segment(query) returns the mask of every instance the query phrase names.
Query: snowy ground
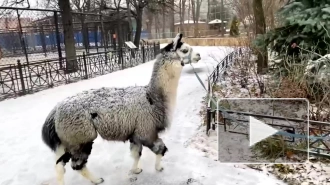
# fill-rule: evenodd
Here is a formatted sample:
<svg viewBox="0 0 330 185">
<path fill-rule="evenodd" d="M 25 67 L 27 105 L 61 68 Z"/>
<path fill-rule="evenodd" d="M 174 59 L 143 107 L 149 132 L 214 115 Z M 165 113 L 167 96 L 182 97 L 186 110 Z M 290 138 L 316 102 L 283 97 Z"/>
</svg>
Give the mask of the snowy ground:
<svg viewBox="0 0 330 185">
<path fill-rule="evenodd" d="M 133 161 L 129 155 L 129 143 L 122 143 L 106 142 L 99 138 L 96 139 L 92 153 L 89 159 L 88 167 L 96 174 L 104 178 L 105 184 L 118 185 L 181 185 L 185 184 L 194 185 L 272 185 L 285 184 L 266 174 L 250 169 L 237 168 L 231 164 L 222 164 L 209 158 L 204 157 L 203 153 L 193 148 L 186 146 L 186 142 L 195 134 L 201 121 L 199 114 L 202 96 L 205 96 L 205 92 L 194 75 L 191 66 L 186 66 L 182 72 L 178 90 L 177 105 L 171 129 L 162 136 L 169 150 L 163 159 L 164 172 L 158 173 L 154 171 L 154 156 L 148 149 L 144 149 L 141 160 L 141 167 L 145 170 L 139 175 L 129 175 L 128 173 Z M 87 89 L 108 86 L 115 86 L 120 87 L 132 85 L 146 85 L 150 78 L 153 62 L 149 62 L 132 68 L 91 79 L 46 90 L 33 94 L 0 102 L 0 121 L 2 128 L 0 132 L 0 162 L 1 166 L 0 185 L 39 185 L 43 183 L 55 185 L 54 155 L 41 141 L 41 127 L 47 115 L 56 103 L 66 97 Z M 227 52 L 227 47 L 221 51 L 215 47 L 194 47 L 195 50 L 201 52 L 202 61 L 194 66 L 200 77 L 205 81 L 208 75 L 216 64 L 209 56 L 210 51 L 222 58 Z M 91 183 L 82 178 L 79 174 L 75 173 L 68 165 L 65 179 L 68 184 L 90 185 Z"/>
</svg>

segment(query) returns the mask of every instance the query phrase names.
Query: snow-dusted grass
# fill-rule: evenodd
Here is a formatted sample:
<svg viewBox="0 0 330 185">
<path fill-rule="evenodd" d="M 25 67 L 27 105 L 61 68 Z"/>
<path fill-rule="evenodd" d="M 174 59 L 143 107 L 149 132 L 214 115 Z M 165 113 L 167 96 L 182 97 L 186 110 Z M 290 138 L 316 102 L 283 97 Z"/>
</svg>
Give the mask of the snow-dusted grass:
<svg viewBox="0 0 330 185">
<path fill-rule="evenodd" d="M 164 133 L 162 137 L 169 149 L 163 160 L 164 171 L 160 173 L 155 172 L 154 167 L 155 155 L 147 149 L 144 149 L 141 160 L 141 166 L 144 171 L 139 175 L 127 175 L 133 161 L 129 153 L 129 143 L 121 143 L 107 142 L 97 138 L 93 146 L 93 150 L 88 163 L 90 170 L 105 179 L 105 184 L 122 185 L 161 185 L 181 185 L 185 184 L 196 185 L 269 185 L 285 184 L 275 178 L 251 169 L 242 169 L 230 164 L 223 164 L 203 156 L 203 153 L 191 147 L 187 147 L 187 141 L 194 136 L 201 121 L 199 114 L 201 105 L 200 101 L 205 94 L 205 90 L 201 86 L 193 73 L 191 66 L 186 66 L 183 70 L 179 85 L 176 109 L 171 129 Z M 55 185 L 54 155 L 41 141 L 41 127 L 47 115 L 56 103 L 66 97 L 91 88 L 108 87 L 112 86 L 121 87 L 132 85 L 146 85 L 151 75 L 153 61 L 132 68 L 91 79 L 57 87 L 14 99 L 10 99 L 0 102 L 0 144 L 1 148 L 0 153 L 0 185 L 33 185 L 48 184 Z M 207 54 L 213 52 L 220 57 L 225 56 L 227 48 L 205 47 L 193 47 L 201 53 L 202 59 L 199 64 L 193 64 L 204 82 L 216 63 Z M 67 165 L 67 170 L 65 176 L 66 184 L 90 185 L 91 183 L 84 179 Z"/>
</svg>

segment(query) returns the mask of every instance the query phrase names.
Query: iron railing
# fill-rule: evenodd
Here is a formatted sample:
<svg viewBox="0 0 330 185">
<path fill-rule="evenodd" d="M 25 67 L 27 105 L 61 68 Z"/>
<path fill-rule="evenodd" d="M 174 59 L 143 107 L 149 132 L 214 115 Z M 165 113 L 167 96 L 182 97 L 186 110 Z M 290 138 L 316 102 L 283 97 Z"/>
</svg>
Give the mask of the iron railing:
<svg viewBox="0 0 330 185">
<path fill-rule="evenodd" d="M 42 90 L 63 84 L 75 82 L 84 79 L 92 78 L 99 75 L 103 75 L 109 73 L 138 65 L 154 59 L 156 55 L 160 52 L 160 45 L 155 43 L 150 45 L 143 45 L 138 49 L 123 48 L 119 50 L 94 53 L 78 55 L 75 61 L 74 67 L 74 71 L 68 72 L 67 67 L 68 62 L 65 57 L 61 60 L 57 59 L 52 59 L 30 63 L 21 63 L 19 59 L 16 64 L 4 65 L 0 66 L 0 101 L 9 98 L 33 93 Z"/>
<path fill-rule="evenodd" d="M 230 64 L 237 56 L 242 55 L 242 48 L 237 48 L 239 49 L 236 49 L 225 57 L 225 58 L 220 61 L 212 73 L 209 75 L 208 80 L 208 90 L 209 94 L 211 92 L 211 88 L 215 85 L 216 82 L 220 80 L 219 76 L 220 77 L 223 74 Z"/>
</svg>

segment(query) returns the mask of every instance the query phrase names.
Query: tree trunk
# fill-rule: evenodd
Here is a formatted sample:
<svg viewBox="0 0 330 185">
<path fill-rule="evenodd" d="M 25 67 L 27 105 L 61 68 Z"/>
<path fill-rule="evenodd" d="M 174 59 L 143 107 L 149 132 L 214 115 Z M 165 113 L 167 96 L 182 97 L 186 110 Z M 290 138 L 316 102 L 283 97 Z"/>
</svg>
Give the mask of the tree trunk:
<svg viewBox="0 0 330 185">
<path fill-rule="evenodd" d="M 180 32 L 184 34 L 183 35 L 187 36 L 186 35 L 184 32 L 185 32 L 184 27 L 185 12 L 185 8 L 186 0 L 181 0 L 180 3 L 180 7 L 181 5 L 180 10 Z"/>
<path fill-rule="evenodd" d="M 165 39 L 166 37 L 165 31 L 166 25 L 166 19 L 165 8 L 163 5 L 162 12 L 163 12 L 162 15 L 162 25 L 163 25 L 162 29 L 163 35 L 162 33 L 162 38 Z"/>
<path fill-rule="evenodd" d="M 133 40 L 133 36 L 132 32 L 133 30 L 132 23 L 131 14 L 130 1 L 128 0 L 126 0 L 127 10 L 128 21 L 129 25 L 128 24 L 128 28 L 129 26 L 128 37 L 131 42 Z"/>
<path fill-rule="evenodd" d="M 121 49 L 122 49 L 123 45 L 123 34 L 122 25 L 122 21 L 119 16 L 120 15 L 120 11 L 119 8 L 118 7 L 117 9 L 117 33 L 116 33 L 118 44 L 118 48 Z M 119 3 L 120 3 L 119 1 L 118 6 L 119 7 Z"/>
<path fill-rule="evenodd" d="M 196 22 L 199 20 L 196 20 L 196 12 L 195 1 L 193 0 L 191 0 L 191 6 L 193 21 L 193 25 L 194 23 L 193 30 L 193 36 L 196 37 L 197 37 L 196 30 Z"/>
<path fill-rule="evenodd" d="M 221 19 L 220 17 L 221 21 L 221 24 L 220 22 L 221 29 L 220 27 L 221 31 L 221 36 L 224 37 L 224 31 L 225 33 L 224 26 L 224 22 L 223 24 L 224 18 L 223 14 L 224 16 L 223 11 L 224 13 L 224 4 L 223 0 L 221 0 L 221 6 L 220 15 Z"/>
<path fill-rule="evenodd" d="M 255 21 L 255 30 L 256 36 L 264 34 L 266 31 L 266 27 L 264 13 L 262 4 L 262 0 L 253 0 L 253 6 Z M 258 55 L 257 64 L 257 73 L 259 74 L 263 74 L 267 72 L 268 66 L 268 57 L 267 48 L 263 48 L 258 52 L 257 57 Z"/>
<path fill-rule="evenodd" d="M 74 31 L 72 21 L 72 15 L 71 11 L 70 2 L 69 0 L 59 0 L 58 2 L 61 12 L 61 17 L 63 26 L 64 40 L 65 47 L 66 63 L 66 72 L 69 73 L 76 72 L 78 68 L 76 57 L 75 43 L 74 36 Z"/>
<path fill-rule="evenodd" d="M 134 40 L 134 44 L 139 48 L 140 39 L 141 35 L 142 27 L 142 19 L 143 9 L 137 9 L 136 14 L 137 12 L 136 23 L 136 31 Z"/>
<path fill-rule="evenodd" d="M 208 24 L 209 20 L 210 22 L 209 18 L 210 20 L 210 10 L 211 12 L 210 7 L 210 0 L 207 0 L 208 5 L 207 6 L 207 19 L 206 19 Z"/>
<path fill-rule="evenodd" d="M 272 1 L 270 8 L 270 27 L 271 29 L 275 29 L 275 15 L 274 14 L 275 4 L 272 0 L 271 3 Z"/>
<path fill-rule="evenodd" d="M 155 21 L 154 20 L 155 24 L 155 30 L 156 34 L 155 39 L 159 39 L 160 38 L 159 35 L 159 23 L 158 19 L 159 21 L 158 17 L 159 19 L 159 15 L 157 12 L 154 17 Z"/>
<path fill-rule="evenodd" d="M 88 24 L 85 24 L 86 17 L 84 17 L 86 16 L 82 14 L 80 15 L 79 15 L 81 20 L 82 28 L 83 44 L 85 48 L 86 53 L 89 53 L 89 41 L 90 43 L 89 39 Z"/>
<path fill-rule="evenodd" d="M 151 9 L 147 9 L 145 12 L 147 19 L 146 23 L 148 35 L 148 39 L 154 39 L 154 37 L 152 33 L 152 30 L 153 20 L 154 22 L 153 17 L 156 15 L 149 10 Z"/>
<path fill-rule="evenodd" d="M 195 18 L 197 21 L 197 23 L 195 28 L 195 32 L 199 33 L 198 34 L 198 37 L 200 37 L 199 24 L 200 15 L 200 11 L 201 5 L 203 0 L 197 0 L 197 5 L 195 14 Z"/>
<path fill-rule="evenodd" d="M 171 3 L 170 6 L 170 22 L 169 20 L 170 27 L 169 25 L 170 29 L 171 34 L 170 32 L 170 38 L 176 37 L 174 36 L 177 35 L 173 33 L 175 33 L 175 29 L 174 22 L 175 24 L 174 14 L 175 16 L 174 7 L 175 9 L 174 4 L 175 6 L 174 0 L 171 0 L 170 3 Z"/>
</svg>

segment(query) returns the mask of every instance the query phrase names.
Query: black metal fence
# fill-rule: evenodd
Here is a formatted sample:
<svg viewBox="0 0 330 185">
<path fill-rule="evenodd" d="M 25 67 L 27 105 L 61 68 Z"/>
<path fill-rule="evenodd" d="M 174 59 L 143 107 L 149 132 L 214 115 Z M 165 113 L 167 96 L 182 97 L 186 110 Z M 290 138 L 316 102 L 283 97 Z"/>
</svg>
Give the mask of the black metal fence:
<svg viewBox="0 0 330 185">
<path fill-rule="evenodd" d="M 45 58 L 49 59 L 56 58 L 62 59 L 65 55 L 65 51 L 63 27 L 60 11 L 43 9 L 34 9 L 5 7 L 0 7 L 0 65 L 13 64 L 19 59 L 23 63 L 38 61 Z M 124 20 L 114 20 L 114 18 L 106 15 L 93 13 L 82 13 L 72 12 L 73 19 L 72 22 L 74 33 L 75 47 L 77 55 L 82 55 L 83 52 L 88 53 L 96 53 L 116 49 L 116 43 L 119 39 L 122 41 L 128 41 L 128 22 Z M 116 32 L 122 33 L 114 39 L 113 36 Z M 117 30 L 119 24 L 121 24 L 121 30 Z"/>
<path fill-rule="evenodd" d="M 275 127 L 277 127 L 285 130 L 294 136 L 283 141 L 292 142 L 296 142 L 295 137 L 303 138 L 300 136 L 307 136 L 303 139 L 309 140 L 308 145 L 308 149 L 309 155 L 316 155 L 330 158 L 330 122 L 322 122 L 318 121 L 289 118 L 274 116 L 255 114 L 247 113 L 229 110 L 225 112 L 229 115 L 234 114 L 246 116 L 252 116 L 265 119 L 278 120 L 284 120 L 296 123 L 303 123 L 310 124 L 303 129 L 292 126 L 280 125 L 269 124 Z M 248 122 L 248 120 L 243 120 L 237 119 L 237 123 L 232 127 L 236 128 L 240 127 L 244 127 L 244 132 L 240 131 L 240 132 L 233 130 L 227 129 L 233 124 L 233 120 L 225 116 L 221 110 L 217 110 L 210 98 L 209 97 L 206 113 L 206 133 L 208 136 L 210 129 L 215 130 L 216 125 L 224 127 L 224 131 L 237 134 L 241 134 L 248 135 L 247 131 L 249 128 L 242 125 L 243 122 Z M 217 65 L 215 69 L 208 78 L 208 95 L 213 98 L 213 89 L 214 85 L 222 79 L 222 75 L 226 75 L 226 69 L 230 66 L 234 64 L 239 57 L 244 55 L 244 48 L 240 48 L 235 50 L 228 55 Z M 219 113 L 219 123 L 217 120 L 217 113 Z"/>
<path fill-rule="evenodd" d="M 78 55 L 76 61 L 76 65 L 75 72 L 67 73 L 66 67 L 66 58 L 63 58 L 62 63 L 57 59 L 52 59 L 29 63 L 23 63 L 19 60 L 17 60 L 17 64 L 4 65 L 0 66 L 0 101 L 8 98 L 32 93 L 59 85 L 73 82 L 84 79 L 92 78 L 99 75 L 110 73 L 114 71 L 132 67 L 137 65 L 154 59 L 156 55 L 160 52 L 160 43 L 142 45 L 139 49 L 133 49 L 125 48 L 117 50 L 86 54 Z"/>
<path fill-rule="evenodd" d="M 238 48 L 229 54 L 225 56 L 225 58 L 221 60 L 215 68 L 213 72 L 208 76 L 208 93 L 209 97 L 212 97 L 213 92 L 212 88 L 213 88 L 215 84 L 221 80 L 221 75 L 225 74 L 226 73 L 226 69 L 233 63 L 233 61 L 237 56 L 242 55 L 242 48 Z M 212 104 L 211 100 L 208 100 L 208 104 L 206 114 L 206 133 L 208 134 L 211 127 L 211 118 L 215 119 L 215 115 L 216 111 L 212 109 L 211 104 L 212 106 Z M 215 126 L 213 123 L 212 128 L 214 130 L 215 130 Z"/>
<path fill-rule="evenodd" d="M 242 48 L 237 48 L 239 49 L 236 49 L 225 57 L 224 59 L 220 61 L 213 72 L 209 75 L 208 80 L 208 92 L 210 93 L 212 89 L 211 89 L 215 84 L 216 82 L 220 80 L 219 76 L 225 72 L 225 71 L 235 58 L 236 57 L 243 54 Z"/>
</svg>

